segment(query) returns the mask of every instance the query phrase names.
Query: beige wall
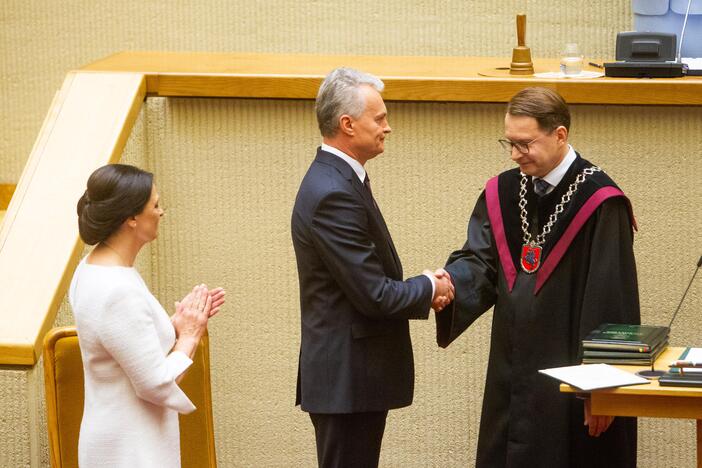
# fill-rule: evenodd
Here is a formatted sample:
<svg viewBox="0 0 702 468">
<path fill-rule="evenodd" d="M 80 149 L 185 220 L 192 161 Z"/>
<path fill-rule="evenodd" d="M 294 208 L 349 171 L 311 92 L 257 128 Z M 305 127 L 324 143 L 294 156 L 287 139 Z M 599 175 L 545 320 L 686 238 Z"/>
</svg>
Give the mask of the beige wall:
<svg viewBox="0 0 702 468">
<path fill-rule="evenodd" d="M 514 15 L 518 12 L 528 13 L 527 41 L 536 57 L 556 57 L 565 42 L 578 42 L 586 55 L 594 57 L 613 56 L 615 33 L 630 27 L 630 6 L 627 0 L 588 2 L 568 0 L 557 3 L 544 0 L 467 1 L 463 0 L 426 1 L 412 0 L 371 1 L 261 0 L 257 1 L 231 0 L 174 1 L 158 0 L 76 0 L 64 1 L 42 0 L 3 0 L 0 4 L 0 83 L 2 135 L 0 139 L 0 183 L 14 183 L 18 179 L 54 93 L 60 87 L 66 72 L 121 50 L 302 53 L 382 55 L 508 55 L 515 44 Z"/>
<path fill-rule="evenodd" d="M 122 158 L 153 170 L 167 211 L 159 240 L 140 255 L 139 268 L 155 294 L 167 308 L 198 281 L 227 287 L 229 304 L 211 326 L 213 396 L 218 460 L 223 467 L 314 466 L 313 433 L 307 416 L 293 406 L 299 337 L 297 279 L 288 221 L 296 189 L 319 141 L 311 102 L 268 100 L 148 99 Z M 529 44 L 543 55 L 555 55 L 566 40 L 575 40 L 595 55 L 610 56 L 615 32 L 630 25 L 628 2 L 601 2 L 599 9 L 570 0 L 554 13 L 552 2 L 442 2 L 439 7 L 422 2 L 361 2 L 360 7 L 330 6 L 311 1 L 183 3 L 174 11 L 168 2 L 108 2 L 2 2 L 3 95 L 2 122 L 8 131 L 0 143 L 0 177 L 16 181 L 48 105 L 66 70 L 120 49 L 137 49 L 391 54 L 496 55 L 510 51 L 512 13 L 522 4 L 530 16 Z M 665 323 L 682 293 L 700 253 L 702 146 L 702 109 L 587 106 L 573 107 L 573 146 L 612 175 L 632 199 L 640 228 L 636 241 L 644 322 Z M 388 103 L 392 132 L 385 154 L 368 164 L 377 198 L 391 230 L 407 275 L 442 264 L 450 251 L 463 244 L 467 217 L 486 179 L 511 165 L 494 141 L 501 136 L 502 105 Z M 391 412 L 381 459 L 382 467 L 464 467 L 474 462 L 491 316 L 487 314 L 446 351 L 435 347 L 433 320 L 412 323 L 418 381 L 413 407 Z M 40 362 L 33 370 L 0 369 L 0 466 L 46 466 L 48 462 Z M 641 419 L 639 467 L 694 466 L 694 425 L 688 422 Z M 702 287 L 695 283 L 672 336 L 672 345 L 702 345 L 702 331 L 694 313 L 702 308 Z M 72 323 L 70 310 L 64 305 L 56 323 Z"/>
</svg>

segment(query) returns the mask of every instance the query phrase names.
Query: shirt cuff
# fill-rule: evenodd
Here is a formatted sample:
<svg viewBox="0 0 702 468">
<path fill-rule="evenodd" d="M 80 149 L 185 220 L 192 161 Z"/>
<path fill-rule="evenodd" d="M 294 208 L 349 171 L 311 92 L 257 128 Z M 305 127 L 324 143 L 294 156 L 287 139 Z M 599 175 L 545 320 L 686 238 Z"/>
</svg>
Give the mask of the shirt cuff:
<svg viewBox="0 0 702 468">
<path fill-rule="evenodd" d="M 436 289 L 436 278 L 432 275 L 428 275 L 430 274 L 422 273 L 431 281 L 432 289 L 432 296 L 431 294 L 432 302 L 434 297 Z"/>
</svg>

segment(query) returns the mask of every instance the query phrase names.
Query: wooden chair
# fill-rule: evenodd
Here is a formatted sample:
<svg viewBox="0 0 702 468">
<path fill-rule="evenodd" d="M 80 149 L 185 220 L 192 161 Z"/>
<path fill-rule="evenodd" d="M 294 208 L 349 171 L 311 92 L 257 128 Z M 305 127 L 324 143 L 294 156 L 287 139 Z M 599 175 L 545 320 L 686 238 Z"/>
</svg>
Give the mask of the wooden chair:
<svg viewBox="0 0 702 468">
<path fill-rule="evenodd" d="M 84 382 L 82 360 L 75 326 L 54 328 L 48 332 L 44 340 L 44 371 L 46 391 L 46 399 L 51 466 L 55 468 L 73 468 L 78 466 L 78 439 L 83 410 L 84 394 Z M 180 431 L 182 468 L 200 468 L 209 467 L 216 468 L 216 462 L 209 365 L 209 347 L 208 336 L 203 336 L 191 366 L 180 384 L 181 387 L 198 409 L 189 415 L 180 415 Z"/>
<path fill-rule="evenodd" d="M 0 226 L 1 226 L 8 207 L 10 201 L 15 190 L 16 186 L 11 184 L 0 184 Z"/>
</svg>

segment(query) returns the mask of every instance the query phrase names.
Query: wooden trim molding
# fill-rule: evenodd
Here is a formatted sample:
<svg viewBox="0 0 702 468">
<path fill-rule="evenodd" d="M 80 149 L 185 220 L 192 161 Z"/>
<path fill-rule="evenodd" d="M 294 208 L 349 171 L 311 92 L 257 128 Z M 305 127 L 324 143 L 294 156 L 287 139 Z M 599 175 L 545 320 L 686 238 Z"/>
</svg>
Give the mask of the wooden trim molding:
<svg viewBox="0 0 702 468">
<path fill-rule="evenodd" d="M 383 96 L 387 101 L 507 102 L 513 94 L 527 86 L 543 86 L 555 89 L 571 104 L 656 105 L 702 105 L 702 77 L 659 79 L 603 78 L 589 79 L 546 79 L 529 76 L 510 76 L 495 70 L 509 65 L 510 57 L 365 56 L 293 54 L 252 54 L 149 52 L 120 52 L 83 67 L 81 71 L 142 73 L 146 76 L 148 94 L 163 96 L 314 99 L 321 80 L 332 69 L 339 66 L 349 66 L 372 73 L 384 80 L 386 86 Z M 536 69 L 558 71 L 559 65 L 557 60 L 535 59 Z M 491 70 L 502 76 L 491 77 L 480 75 Z M 603 71 L 590 66 L 591 71 Z"/>
</svg>

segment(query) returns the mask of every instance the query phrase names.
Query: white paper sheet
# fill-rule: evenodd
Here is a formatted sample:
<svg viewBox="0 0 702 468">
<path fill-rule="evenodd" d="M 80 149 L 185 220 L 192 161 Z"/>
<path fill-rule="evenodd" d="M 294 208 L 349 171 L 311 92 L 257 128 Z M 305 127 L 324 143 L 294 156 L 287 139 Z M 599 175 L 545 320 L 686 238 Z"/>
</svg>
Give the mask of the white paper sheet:
<svg viewBox="0 0 702 468">
<path fill-rule="evenodd" d="M 540 370 L 539 372 L 578 388 L 584 391 L 588 391 L 597 389 L 650 383 L 645 379 L 607 364 L 590 364 L 588 365 L 580 365 L 555 368 Z"/>
</svg>

